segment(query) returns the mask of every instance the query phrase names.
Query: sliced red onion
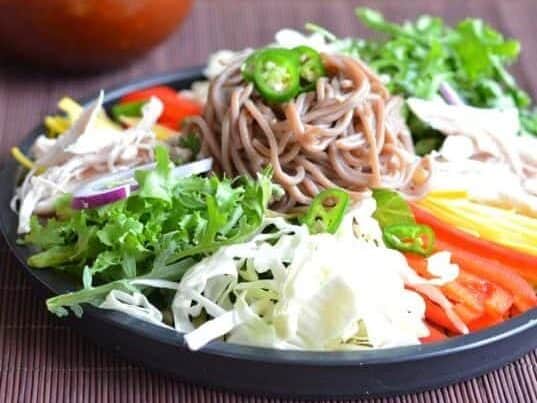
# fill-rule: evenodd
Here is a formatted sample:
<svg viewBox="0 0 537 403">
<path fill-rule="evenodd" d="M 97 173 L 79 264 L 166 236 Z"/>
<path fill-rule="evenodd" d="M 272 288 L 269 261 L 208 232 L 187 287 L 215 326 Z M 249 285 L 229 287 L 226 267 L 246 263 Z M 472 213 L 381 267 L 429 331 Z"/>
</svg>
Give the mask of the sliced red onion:
<svg viewBox="0 0 537 403">
<path fill-rule="evenodd" d="M 80 209 L 95 208 L 127 198 L 130 194 L 138 189 L 138 185 L 135 180 L 134 173 L 139 170 L 146 170 L 155 168 L 155 163 L 150 163 L 127 170 L 103 176 L 86 184 L 83 185 L 73 192 L 73 197 L 71 205 L 73 209 Z M 212 158 L 208 158 L 175 167 L 172 171 L 173 178 L 180 178 L 203 173 L 210 171 L 212 167 Z"/>
<path fill-rule="evenodd" d="M 439 87 L 439 91 L 442 96 L 448 105 L 464 105 L 465 103 L 458 94 L 453 88 L 450 84 L 445 81 L 441 83 Z"/>
<path fill-rule="evenodd" d="M 95 208 L 127 198 L 131 192 L 131 185 L 125 185 L 101 191 L 97 191 L 89 186 L 84 186 L 75 192 L 72 200 L 71 207 L 74 209 L 80 209 Z"/>
</svg>

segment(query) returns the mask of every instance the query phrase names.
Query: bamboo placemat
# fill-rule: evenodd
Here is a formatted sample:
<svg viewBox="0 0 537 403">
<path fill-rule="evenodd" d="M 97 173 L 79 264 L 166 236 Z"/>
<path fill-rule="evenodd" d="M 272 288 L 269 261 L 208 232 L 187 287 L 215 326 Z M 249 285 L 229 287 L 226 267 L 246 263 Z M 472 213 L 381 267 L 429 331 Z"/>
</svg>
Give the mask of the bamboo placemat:
<svg viewBox="0 0 537 403">
<path fill-rule="evenodd" d="M 181 401 L 204 402 L 262 402 L 275 400 L 220 391 L 179 382 L 125 361 L 94 346 L 72 330 L 47 314 L 42 300 L 37 297 L 2 239 L 0 243 L 0 402 L 177 402 Z M 363 32 L 355 20 L 352 12 L 358 1 L 323 0 L 198 0 L 196 7 L 182 30 L 145 57 L 125 68 L 102 75 L 78 77 L 52 76 L 11 67 L 0 67 L 0 150 L 2 158 L 7 158 L 9 148 L 18 143 L 45 113 L 53 111 L 57 100 L 64 95 L 79 97 L 94 93 L 100 88 L 104 88 L 147 75 L 203 63 L 209 53 L 221 48 L 238 48 L 260 45 L 271 40 L 273 33 L 282 26 L 301 28 L 305 21 L 315 21 L 340 34 L 359 34 Z M 421 12 L 442 15 L 451 23 L 466 16 L 483 17 L 509 34 L 522 40 L 524 52 L 516 73 L 524 86 L 537 95 L 537 46 L 534 41 L 537 2 L 533 0 L 470 0 L 464 1 L 388 0 L 359 2 L 382 9 L 389 17 L 410 18 Z M 422 393 L 376 400 L 384 402 L 537 402 L 537 350 L 506 367 L 466 382 Z"/>
</svg>

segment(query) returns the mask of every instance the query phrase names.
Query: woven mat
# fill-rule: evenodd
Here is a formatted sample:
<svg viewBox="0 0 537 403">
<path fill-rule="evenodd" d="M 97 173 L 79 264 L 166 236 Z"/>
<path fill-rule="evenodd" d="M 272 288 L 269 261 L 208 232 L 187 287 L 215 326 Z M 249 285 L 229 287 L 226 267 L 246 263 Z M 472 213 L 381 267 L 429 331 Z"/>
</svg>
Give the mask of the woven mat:
<svg viewBox="0 0 537 403">
<path fill-rule="evenodd" d="M 81 336 L 48 315 L 41 300 L 37 298 L 4 242 L 0 240 L 0 402 L 172 402 L 187 401 L 256 402 L 268 400 L 204 388 L 176 381 L 125 361 L 92 345 Z M 300 28 L 305 21 L 315 21 L 332 29 L 339 34 L 358 34 L 362 32 L 351 11 L 358 1 L 330 0 L 271 0 L 199 0 L 183 29 L 145 57 L 124 69 L 101 75 L 86 77 L 53 77 L 0 67 L 0 150 L 2 158 L 6 158 L 9 148 L 19 142 L 28 130 L 37 123 L 42 115 L 53 110 L 58 99 L 66 93 L 76 98 L 95 92 L 99 88 L 112 86 L 142 76 L 203 63 L 210 52 L 220 48 L 254 46 L 268 42 L 277 28 L 284 26 Z M 442 15 L 452 22 L 469 15 L 482 17 L 523 41 L 524 53 L 516 72 L 523 85 L 537 95 L 537 46 L 534 41 L 537 2 L 533 0 L 469 0 L 465 1 L 390 0 L 359 2 L 380 8 L 390 17 L 410 18 L 421 12 Z M 537 402 L 537 350 L 510 365 L 481 377 L 433 391 L 381 400 L 385 402 Z"/>
</svg>

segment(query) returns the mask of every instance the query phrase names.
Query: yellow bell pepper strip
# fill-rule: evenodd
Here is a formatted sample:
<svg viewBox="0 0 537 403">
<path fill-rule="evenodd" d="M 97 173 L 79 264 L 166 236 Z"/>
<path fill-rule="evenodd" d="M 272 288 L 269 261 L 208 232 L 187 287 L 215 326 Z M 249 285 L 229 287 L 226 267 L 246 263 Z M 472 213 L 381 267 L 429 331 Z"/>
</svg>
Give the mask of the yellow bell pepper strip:
<svg viewBox="0 0 537 403">
<path fill-rule="evenodd" d="M 426 197 L 414 205 L 424 210 L 446 223 L 475 236 L 530 255 L 537 255 L 537 219 L 520 214 L 513 211 L 474 202 L 470 200 L 465 196 L 460 197 L 450 196 L 441 196 L 434 194 Z"/>
<path fill-rule="evenodd" d="M 69 129 L 75 120 L 79 117 L 84 108 L 71 98 L 65 97 L 58 102 L 58 108 L 65 113 L 66 116 L 59 115 L 47 116 L 44 123 L 47 129 L 47 133 L 49 137 L 56 137 L 62 134 Z M 120 126 L 115 123 L 103 112 L 98 115 L 95 123 L 97 127 L 103 127 L 120 130 Z"/>
<path fill-rule="evenodd" d="M 27 157 L 18 147 L 12 147 L 11 149 L 11 153 L 15 160 L 16 160 L 24 167 L 30 170 L 34 168 L 34 162 Z"/>
<path fill-rule="evenodd" d="M 47 129 L 47 133 L 49 137 L 56 137 L 63 133 L 69 129 L 71 125 L 71 121 L 69 118 L 60 116 L 46 116 L 44 123 Z"/>
</svg>

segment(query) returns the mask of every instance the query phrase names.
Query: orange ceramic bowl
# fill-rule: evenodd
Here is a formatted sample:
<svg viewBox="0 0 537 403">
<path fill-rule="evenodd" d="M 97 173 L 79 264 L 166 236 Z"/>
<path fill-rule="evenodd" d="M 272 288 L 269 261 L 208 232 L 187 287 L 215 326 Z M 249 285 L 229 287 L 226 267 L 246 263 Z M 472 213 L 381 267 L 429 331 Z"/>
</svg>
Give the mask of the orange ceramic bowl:
<svg viewBox="0 0 537 403">
<path fill-rule="evenodd" d="M 192 6 L 193 0 L 1 0 L 0 5 L 0 49 L 3 54 L 2 60 L 8 57 L 20 58 L 44 66 L 76 71 L 85 70 L 97 70 L 120 65 L 145 52 L 161 41 L 180 25 Z"/>
</svg>

